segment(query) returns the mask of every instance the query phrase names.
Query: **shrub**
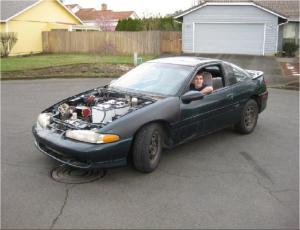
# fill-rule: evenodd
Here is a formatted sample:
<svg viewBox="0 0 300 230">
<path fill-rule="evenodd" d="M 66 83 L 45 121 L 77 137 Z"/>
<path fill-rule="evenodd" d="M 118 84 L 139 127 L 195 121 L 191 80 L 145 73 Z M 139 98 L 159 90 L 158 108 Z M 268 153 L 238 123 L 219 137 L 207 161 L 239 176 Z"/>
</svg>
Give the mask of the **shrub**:
<svg viewBox="0 0 300 230">
<path fill-rule="evenodd" d="M 117 25 L 116 30 L 117 31 L 139 31 L 143 30 L 143 28 L 142 21 L 137 19 L 133 19 L 129 18 L 129 19 L 120 20 Z"/>
<path fill-rule="evenodd" d="M 174 31 L 181 31 L 181 23 L 176 22 L 172 17 L 150 17 L 152 18 L 134 19 L 130 19 L 132 18 L 121 20 L 119 21 L 117 27 L 116 26 L 116 31 L 146 31 L 153 30 Z"/>
<path fill-rule="evenodd" d="M 3 32 L 1 32 L 0 35 L 0 49 L 1 57 L 7 57 L 14 46 L 16 44 L 17 40 L 17 34 L 12 32 L 7 32 L 9 33 Z"/>
<path fill-rule="evenodd" d="M 286 42 L 288 43 L 284 43 L 283 48 L 283 53 L 284 51 L 287 56 L 291 56 L 291 57 L 295 56 L 295 54 L 299 47 L 296 43 L 292 42 Z"/>
</svg>

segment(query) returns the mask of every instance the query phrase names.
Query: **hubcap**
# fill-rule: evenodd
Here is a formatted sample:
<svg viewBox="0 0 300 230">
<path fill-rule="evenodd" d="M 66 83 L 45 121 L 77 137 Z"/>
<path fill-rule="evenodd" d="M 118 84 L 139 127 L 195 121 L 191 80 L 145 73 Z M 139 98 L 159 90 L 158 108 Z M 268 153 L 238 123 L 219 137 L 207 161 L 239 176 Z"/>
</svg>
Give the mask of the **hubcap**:
<svg viewBox="0 0 300 230">
<path fill-rule="evenodd" d="M 256 112 L 256 108 L 253 106 L 249 106 L 245 112 L 244 121 L 246 128 L 250 129 L 255 125 L 257 113 Z"/>
<path fill-rule="evenodd" d="M 157 131 L 155 131 L 152 135 L 149 147 L 149 158 L 150 160 L 154 160 L 157 157 L 159 149 L 159 135 Z"/>
</svg>

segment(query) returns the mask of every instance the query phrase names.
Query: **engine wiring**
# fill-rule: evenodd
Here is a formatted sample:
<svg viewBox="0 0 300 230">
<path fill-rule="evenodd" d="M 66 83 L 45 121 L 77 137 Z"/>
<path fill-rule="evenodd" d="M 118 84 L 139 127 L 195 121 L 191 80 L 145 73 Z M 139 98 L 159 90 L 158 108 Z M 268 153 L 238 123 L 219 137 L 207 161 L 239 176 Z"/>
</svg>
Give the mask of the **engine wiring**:
<svg viewBox="0 0 300 230">
<path fill-rule="evenodd" d="M 55 105 L 48 110 L 53 113 L 51 120 L 52 124 L 51 128 L 62 131 L 69 129 L 78 129 L 82 130 L 86 129 L 101 128 L 106 125 L 133 111 L 153 103 L 156 100 L 150 97 L 134 94 L 121 93 L 110 89 L 102 88 L 97 88 L 69 98 Z"/>
</svg>

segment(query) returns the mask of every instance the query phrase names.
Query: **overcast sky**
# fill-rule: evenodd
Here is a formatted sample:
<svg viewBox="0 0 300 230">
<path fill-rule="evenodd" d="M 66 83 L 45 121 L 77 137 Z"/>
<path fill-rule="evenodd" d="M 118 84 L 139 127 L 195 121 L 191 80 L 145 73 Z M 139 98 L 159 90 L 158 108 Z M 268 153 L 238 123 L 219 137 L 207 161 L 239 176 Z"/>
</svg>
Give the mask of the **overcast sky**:
<svg viewBox="0 0 300 230">
<path fill-rule="evenodd" d="M 78 4 L 84 8 L 93 8 L 100 9 L 102 3 L 106 3 L 109 10 L 118 11 L 135 11 L 139 17 L 155 15 L 159 15 L 164 16 L 165 14 L 172 13 L 178 10 L 185 10 L 193 5 L 193 4 L 198 1 L 194 0 L 138 0 L 63 0 L 64 4 Z"/>
</svg>

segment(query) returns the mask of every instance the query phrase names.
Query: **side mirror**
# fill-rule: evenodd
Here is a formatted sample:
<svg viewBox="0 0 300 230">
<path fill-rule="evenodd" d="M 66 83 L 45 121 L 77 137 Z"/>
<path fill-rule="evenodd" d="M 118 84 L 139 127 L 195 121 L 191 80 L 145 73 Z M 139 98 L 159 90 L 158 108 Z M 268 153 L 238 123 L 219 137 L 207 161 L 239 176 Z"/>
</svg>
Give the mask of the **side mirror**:
<svg viewBox="0 0 300 230">
<path fill-rule="evenodd" d="M 187 103 L 186 104 L 191 102 L 192 101 L 201 100 L 205 95 L 202 93 L 198 91 L 189 91 L 187 92 L 183 95 L 182 95 L 181 99 L 183 103 Z"/>
</svg>

